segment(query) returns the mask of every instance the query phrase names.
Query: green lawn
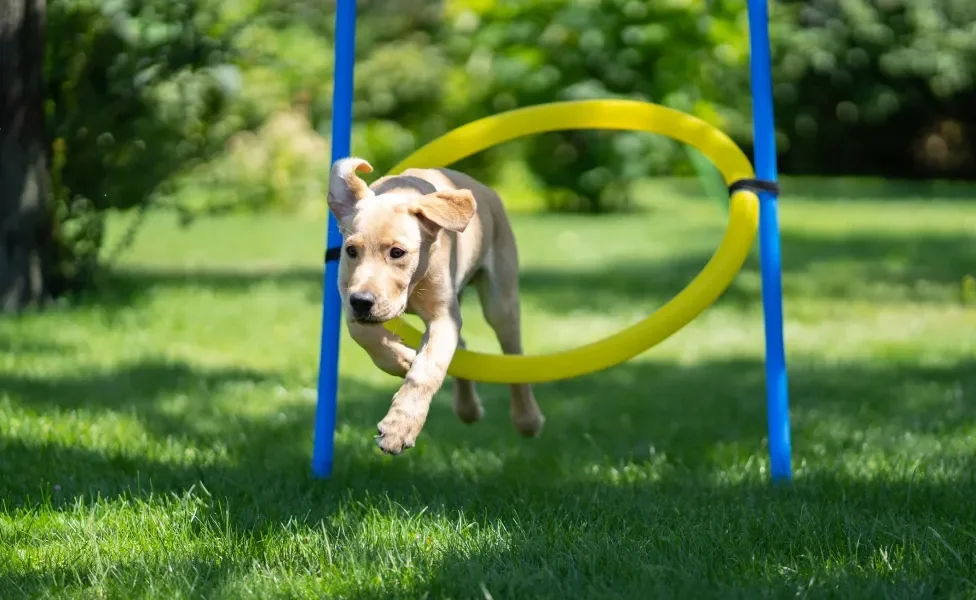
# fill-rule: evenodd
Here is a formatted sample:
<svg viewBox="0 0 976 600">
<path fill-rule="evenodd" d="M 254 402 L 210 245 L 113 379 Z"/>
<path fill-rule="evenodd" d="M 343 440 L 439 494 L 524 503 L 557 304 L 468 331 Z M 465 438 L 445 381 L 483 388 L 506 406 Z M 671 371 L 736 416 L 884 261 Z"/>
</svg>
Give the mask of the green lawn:
<svg viewBox="0 0 976 600">
<path fill-rule="evenodd" d="M 786 331 L 791 379 L 795 484 L 778 490 L 767 483 L 760 281 L 755 256 L 721 301 L 688 327 L 638 359 L 593 376 L 536 387 L 548 423 L 541 440 L 522 440 L 507 423 L 507 389 L 482 384 L 486 421 L 470 427 L 458 423 L 442 390 L 416 448 L 396 458 L 379 454 L 372 437 L 398 382 L 373 367 L 363 352 L 344 338 L 336 474 L 331 481 L 314 481 L 309 472 L 320 320 L 322 224 L 275 217 L 220 219 L 182 230 L 168 218 L 152 218 L 104 291 L 77 306 L 0 322 L 0 599 L 31 598 L 537 598 L 976 597 L 976 304 L 963 302 L 959 283 L 976 265 L 976 188 L 937 189 L 925 198 L 891 185 L 858 190 L 859 198 L 844 198 L 844 185 L 793 185 L 782 205 Z M 525 342 L 529 352 L 566 348 L 629 324 L 671 297 L 703 266 L 722 232 L 724 216 L 713 201 L 681 199 L 663 187 L 650 187 L 652 213 L 601 218 L 518 216 L 514 221 L 521 246 Z M 465 307 L 469 346 L 497 349 L 472 297 Z"/>
</svg>

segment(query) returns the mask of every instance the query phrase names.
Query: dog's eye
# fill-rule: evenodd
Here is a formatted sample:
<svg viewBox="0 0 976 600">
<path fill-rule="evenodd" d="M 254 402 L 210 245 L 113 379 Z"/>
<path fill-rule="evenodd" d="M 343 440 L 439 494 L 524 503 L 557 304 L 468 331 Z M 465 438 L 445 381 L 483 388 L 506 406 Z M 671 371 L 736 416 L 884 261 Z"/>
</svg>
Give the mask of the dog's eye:
<svg viewBox="0 0 976 600">
<path fill-rule="evenodd" d="M 357 249 L 353 246 L 346 246 L 345 251 L 348 257 L 352 258 L 356 258 L 358 254 Z"/>
<path fill-rule="evenodd" d="M 390 250 L 389 254 L 391 258 L 396 259 L 402 258 L 406 254 L 405 250 L 395 247 Z"/>
</svg>

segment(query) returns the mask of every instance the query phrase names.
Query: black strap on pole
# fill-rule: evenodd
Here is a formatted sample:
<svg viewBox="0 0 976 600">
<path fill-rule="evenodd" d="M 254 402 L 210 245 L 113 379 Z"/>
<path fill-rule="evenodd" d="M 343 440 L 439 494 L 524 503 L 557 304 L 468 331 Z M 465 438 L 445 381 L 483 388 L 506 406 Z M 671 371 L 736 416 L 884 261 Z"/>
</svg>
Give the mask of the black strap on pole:
<svg viewBox="0 0 976 600">
<path fill-rule="evenodd" d="M 328 248 L 325 253 L 325 263 L 336 261 L 340 258 L 341 254 L 341 246 L 339 247 Z"/>
<path fill-rule="evenodd" d="M 751 178 L 737 180 L 730 185 L 728 189 L 730 196 L 739 191 L 747 190 L 755 193 L 766 192 L 774 194 L 778 196 L 780 192 L 780 187 L 778 182 Z"/>
</svg>

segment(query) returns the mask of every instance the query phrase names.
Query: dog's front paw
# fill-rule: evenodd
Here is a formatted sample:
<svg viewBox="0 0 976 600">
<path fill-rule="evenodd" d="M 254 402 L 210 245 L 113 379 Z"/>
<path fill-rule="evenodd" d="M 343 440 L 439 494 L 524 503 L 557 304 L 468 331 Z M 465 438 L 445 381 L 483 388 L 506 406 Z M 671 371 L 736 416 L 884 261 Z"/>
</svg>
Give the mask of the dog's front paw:
<svg viewBox="0 0 976 600">
<path fill-rule="evenodd" d="M 377 426 L 378 434 L 376 438 L 378 446 L 386 453 L 396 455 L 407 449 L 414 447 L 418 436 L 424 424 L 424 418 L 410 415 L 395 406 Z"/>
</svg>

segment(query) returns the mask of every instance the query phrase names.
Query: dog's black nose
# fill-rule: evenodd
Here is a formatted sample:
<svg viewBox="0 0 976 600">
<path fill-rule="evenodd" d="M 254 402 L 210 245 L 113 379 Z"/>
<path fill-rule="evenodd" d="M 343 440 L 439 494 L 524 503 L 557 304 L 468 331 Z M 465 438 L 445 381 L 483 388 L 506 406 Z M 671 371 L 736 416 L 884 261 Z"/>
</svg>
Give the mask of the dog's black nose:
<svg viewBox="0 0 976 600">
<path fill-rule="evenodd" d="M 366 292 L 359 292 L 350 295 L 349 299 L 349 303 L 353 313 L 356 317 L 363 318 L 368 317 L 375 303 L 375 297 L 372 293 Z"/>
</svg>

